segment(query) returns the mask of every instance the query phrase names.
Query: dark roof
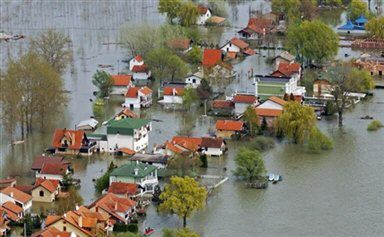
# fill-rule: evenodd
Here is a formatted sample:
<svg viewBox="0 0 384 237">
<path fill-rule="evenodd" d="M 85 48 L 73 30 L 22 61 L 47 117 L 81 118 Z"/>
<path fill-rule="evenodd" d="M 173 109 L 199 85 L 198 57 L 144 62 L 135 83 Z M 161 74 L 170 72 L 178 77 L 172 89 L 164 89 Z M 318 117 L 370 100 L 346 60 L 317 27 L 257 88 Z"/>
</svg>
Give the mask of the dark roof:
<svg viewBox="0 0 384 237">
<path fill-rule="evenodd" d="M 64 161 L 64 159 L 63 157 L 59 157 L 39 156 L 40 157 L 36 157 L 35 160 L 32 165 L 31 169 L 34 170 L 41 170 L 43 164 L 48 163 L 65 164 L 70 164 L 70 161 Z"/>
<path fill-rule="evenodd" d="M 260 80 L 260 82 L 273 82 L 284 83 L 289 82 L 289 79 L 290 81 L 291 77 L 282 77 L 270 76 L 256 75 L 253 77 Z"/>
<path fill-rule="evenodd" d="M 201 145 L 202 147 L 213 148 L 221 148 L 222 145 L 224 140 L 223 139 L 223 138 L 204 137 L 203 136 Z"/>
</svg>

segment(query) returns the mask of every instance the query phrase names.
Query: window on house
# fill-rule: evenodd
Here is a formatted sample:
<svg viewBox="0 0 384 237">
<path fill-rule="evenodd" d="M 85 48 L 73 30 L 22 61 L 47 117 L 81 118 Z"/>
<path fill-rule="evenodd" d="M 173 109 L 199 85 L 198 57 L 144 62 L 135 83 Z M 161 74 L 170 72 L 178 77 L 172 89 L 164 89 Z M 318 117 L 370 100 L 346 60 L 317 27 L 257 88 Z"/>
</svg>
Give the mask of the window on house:
<svg viewBox="0 0 384 237">
<path fill-rule="evenodd" d="M 63 228 L 63 231 L 66 231 L 67 230 L 65 225 Z"/>
<path fill-rule="evenodd" d="M 193 79 L 192 82 L 195 83 L 196 83 L 196 79 Z"/>
<path fill-rule="evenodd" d="M 41 197 L 44 197 L 44 191 L 42 189 L 39 193 L 40 198 Z"/>
</svg>

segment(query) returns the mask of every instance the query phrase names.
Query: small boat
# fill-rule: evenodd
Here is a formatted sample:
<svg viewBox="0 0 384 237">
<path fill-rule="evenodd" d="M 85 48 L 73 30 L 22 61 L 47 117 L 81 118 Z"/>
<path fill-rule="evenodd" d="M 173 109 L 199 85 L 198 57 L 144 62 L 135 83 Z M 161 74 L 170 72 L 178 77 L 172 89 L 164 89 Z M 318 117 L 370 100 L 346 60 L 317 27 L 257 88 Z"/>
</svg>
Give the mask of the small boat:
<svg viewBox="0 0 384 237">
<path fill-rule="evenodd" d="M 363 117 L 360 118 L 363 119 L 373 119 L 373 117 L 371 116 L 367 115 Z"/>
<path fill-rule="evenodd" d="M 13 140 L 12 145 L 16 145 L 24 143 L 24 140 L 17 140 L 19 141 L 14 141 Z"/>
<path fill-rule="evenodd" d="M 153 228 L 149 227 L 147 228 L 146 228 L 143 234 L 144 236 L 148 236 L 152 235 L 155 231 Z"/>
</svg>

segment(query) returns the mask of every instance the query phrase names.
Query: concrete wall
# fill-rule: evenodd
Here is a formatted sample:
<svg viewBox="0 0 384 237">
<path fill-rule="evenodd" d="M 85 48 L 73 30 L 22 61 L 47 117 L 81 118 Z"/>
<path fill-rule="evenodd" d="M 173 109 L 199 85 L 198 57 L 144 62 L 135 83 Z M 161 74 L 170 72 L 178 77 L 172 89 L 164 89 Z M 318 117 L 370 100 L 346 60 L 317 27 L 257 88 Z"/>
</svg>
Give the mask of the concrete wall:
<svg viewBox="0 0 384 237">
<path fill-rule="evenodd" d="M 183 102 L 183 100 L 181 96 L 176 96 L 164 95 L 164 103 L 175 104 L 182 104 Z"/>
<path fill-rule="evenodd" d="M 55 199 L 55 192 L 52 193 L 47 190 L 44 188 L 40 186 L 40 187 L 35 188 L 32 192 L 33 201 L 36 202 L 47 202 L 49 203 L 54 201 Z M 42 198 L 40 195 L 40 191 L 42 191 L 44 192 L 44 196 Z"/>
<path fill-rule="evenodd" d="M 108 146 L 108 152 L 114 152 L 117 144 L 118 148 L 128 148 L 134 150 L 133 143 L 133 136 L 129 135 L 115 134 L 107 134 Z"/>
</svg>

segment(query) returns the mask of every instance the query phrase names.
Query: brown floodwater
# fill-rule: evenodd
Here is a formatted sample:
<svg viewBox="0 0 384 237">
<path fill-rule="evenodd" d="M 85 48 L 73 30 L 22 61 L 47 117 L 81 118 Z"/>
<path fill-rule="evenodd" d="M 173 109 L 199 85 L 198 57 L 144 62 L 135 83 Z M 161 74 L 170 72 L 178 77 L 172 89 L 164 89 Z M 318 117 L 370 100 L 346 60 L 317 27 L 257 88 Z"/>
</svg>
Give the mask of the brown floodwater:
<svg viewBox="0 0 384 237">
<path fill-rule="evenodd" d="M 263 155 L 268 172 L 283 174 L 284 181 L 265 190 L 246 189 L 243 183 L 236 180 L 230 172 L 235 167 L 234 158 L 240 146 L 246 146 L 247 142 L 229 142 L 229 152 L 224 158 L 211 159 L 206 173 L 229 176 L 229 181 L 219 188 L 209 200 L 205 209 L 195 214 L 189 221 L 190 227 L 206 236 L 381 236 L 384 232 L 384 172 L 384 130 L 368 133 L 366 128 L 369 121 L 358 119 L 367 114 L 384 121 L 384 90 L 375 90 L 373 96 L 346 113 L 344 129 L 338 129 L 336 118 L 327 118 L 318 123 L 319 127 L 334 139 L 335 149 L 319 154 L 310 154 L 303 149 L 284 143 L 278 143 L 275 149 Z M 0 0 L 1 31 L 34 36 L 47 28 L 55 28 L 66 34 L 72 39 L 73 60 L 63 78 L 69 94 L 69 104 L 53 122 L 60 127 L 73 128 L 76 123 L 89 117 L 92 113 L 90 98 L 95 88 L 90 81 L 99 64 L 110 64 L 109 72 L 116 73 L 124 70 L 125 64 L 120 61 L 130 57 L 116 42 L 119 27 L 124 24 L 139 24 L 143 22 L 158 25 L 165 22 L 165 18 L 157 13 L 155 0 L 109 1 L 10 1 Z M 33 175 L 30 168 L 34 157 L 41 154 L 50 145 L 54 126 L 43 132 L 33 132 L 25 142 L 12 148 L 9 139 L 0 124 L 0 177 L 17 176 L 20 184 L 29 184 L 33 182 Z M 143 117 L 162 120 L 153 124 L 154 131 L 150 134 L 150 149 L 156 144 L 162 143 L 186 128 L 192 128 L 192 135 L 201 136 L 213 130 L 215 118 L 202 116 L 203 108 L 196 108 L 186 113 L 164 109 L 157 104 L 139 114 Z M 85 204 L 89 203 L 97 197 L 94 190 L 92 179 L 102 175 L 111 161 L 122 165 L 126 160 L 108 155 L 97 155 L 87 158 L 71 158 L 75 171 L 75 176 L 83 181 L 79 192 L 84 198 Z M 234 67 L 243 77 L 230 81 L 216 83 L 215 88 L 228 94 L 238 90 L 253 91 L 252 82 L 245 78 L 246 72 L 251 69 L 261 74 L 268 74 L 273 69 L 264 60 L 279 53 L 273 50 L 259 50 L 258 54 L 237 63 Z M 247 24 L 249 7 L 269 11 L 269 3 L 265 1 L 229 1 L 228 14 L 232 26 L 221 29 L 209 28 L 207 37 L 218 43 L 222 43 L 234 36 L 237 30 Z M 0 42 L 2 70 L 6 67 L 6 62 L 9 57 L 17 58 L 28 46 L 27 40 Z M 152 205 L 145 223 L 157 229 L 181 226 L 180 220 L 174 216 L 159 215 Z M 333 28 L 345 20 L 345 12 L 326 12 L 323 16 Z M 336 57 L 343 60 L 358 56 L 361 52 L 342 47 Z M 107 118 L 118 110 L 123 98 L 112 98 L 107 105 Z M 34 205 L 34 211 L 49 210 L 50 206 Z M 161 236 L 159 231 L 153 236 Z"/>
</svg>

